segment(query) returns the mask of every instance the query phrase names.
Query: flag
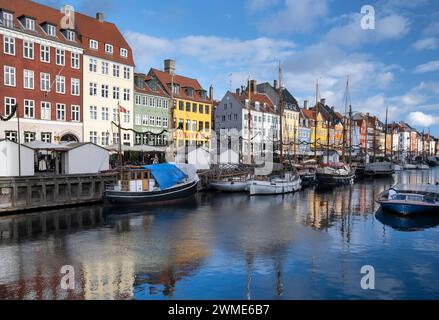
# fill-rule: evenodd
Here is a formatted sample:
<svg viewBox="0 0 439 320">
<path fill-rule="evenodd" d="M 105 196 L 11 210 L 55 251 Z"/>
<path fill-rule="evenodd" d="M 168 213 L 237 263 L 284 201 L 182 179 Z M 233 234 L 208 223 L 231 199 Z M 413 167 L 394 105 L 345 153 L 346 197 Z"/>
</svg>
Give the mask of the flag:
<svg viewBox="0 0 439 320">
<path fill-rule="evenodd" d="M 127 109 L 126 109 L 119 104 L 119 112 L 123 113 L 127 113 Z"/>
</svg>

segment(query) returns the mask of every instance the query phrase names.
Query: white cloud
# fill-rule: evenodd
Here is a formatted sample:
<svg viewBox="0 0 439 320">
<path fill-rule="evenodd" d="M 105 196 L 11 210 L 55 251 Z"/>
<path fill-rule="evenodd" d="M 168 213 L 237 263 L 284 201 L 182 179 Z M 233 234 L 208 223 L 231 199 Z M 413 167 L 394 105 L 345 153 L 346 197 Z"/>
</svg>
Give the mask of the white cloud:
<svg viewBox="0 0 439 320">
<path fill-rule="evenodd" d="M 266 17 L 260 24 L 260 29 L 271 34 L 291 34 L 297 32 L 307 32 L 313 30 L 317 23 L 322 21 L 322 19 L 327 17 L 328 11 L 328 0 L 284 0 L 285 4 L 278 12 L 273 15 Z"/>
<path fill-rule="evenodd" d="M 439 116 L 432 115 L 430 114 L 426 114 L 422 112 L 418 111 L 414 112 L 412 112 L 408 115 L 407 119 L 409 123 L 415 126 L 418 126 L 426 128 L 435 125 L 439 124 Z"/>
<path fill-rule="evenodd" d="M 419 74 L 424 73 L 439 71 L 439 60 L 435 60 L 424 64 L 419 65 L 416 67 L 414 72 Z"/>
<path fill-rule="evenodd" d="M 431 37 L 429 38 L 421 39 L 417 41 L 413 44 L 413 47 L 417 50 L 421 51 L 422 50 L 430 50 L 438 48 L 439 42 L 439 40 L 436 38 Z"/>
</svg>

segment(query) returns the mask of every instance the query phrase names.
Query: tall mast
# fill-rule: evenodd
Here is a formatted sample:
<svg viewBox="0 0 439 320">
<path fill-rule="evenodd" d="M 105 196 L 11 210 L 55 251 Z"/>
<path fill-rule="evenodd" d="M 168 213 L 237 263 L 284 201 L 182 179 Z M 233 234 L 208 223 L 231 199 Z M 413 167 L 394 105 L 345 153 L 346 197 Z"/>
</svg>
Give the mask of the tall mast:
<svg viewBox="0 0 439 320">
<path fill-rule="evenodd" d="M 282 80 L 282 71 L 281 64 L 279 61 L 279 71 L 278 69 L 279 75 L 279 98 L 280 118 L 280 163 L 282 166 L 284 161 L 283 148 L 283 116 L 284 112 L 283 99 Z"/>
<path fill-rule="evenodd" d="M 120 114 L 121 112 L 120 108 L 121 110 L 120 102 L 118 102 L 118 141 L 118 146 L 119 150 L 118 154 L 119 162 L 119 170 L 121 170 L 123 165 L 122 144 L 121 141 L 122 140 L 121 133 L 121 116 Z"/>
<path fill-rule="evenodd" d="M 343 137 L 342 156 L 343 162 L 346 163 L 346 147 L 347 141 L 346 136 L 347 132 L 346 128 L 348 124 L 347 122 L 348 109 L 349 89 L 349 76 L 347 76 L 346 88 L 345 95 L 345 109 L 344 118 L 345 120 L 343 124 Z"/>
<path fill-rule="evenodd" d="M 387 143 L 388 127 L 388 107 L 386 107 L 386 113 L 385 130 L 385 135 L 384 152 L 384 158 L 387 158 Z"/>
<path fill-rule="evenodd" d="M 314 142 L 314 155 L 316 162 L 317 160 L 317 135 L 318 129 L 317 131 L 318 121 L 319 103 L 318 98 L 319 86 L 319 82 L 317 78 L 316 91 L 316 97 L 315 116 L 315 120 L 314 129 L 315 133 Z"/>
<path fill-rule="evenodd" d="M 252 164 L 252 160 L 251 133 L 251 88 L 250 83 L 251 85 L 250 78 L 249 77 L 248 84 L 248 138 L 247 136 L 248 142 L 248 160 L 249 164 Z"/>
<path fill-rule="evenodd" d="M 352 163 L 352 144 L 353 138 L 352 114 L 352 107 L 353 106 L 349 105 L 349 138 L 350 136 L 349 143 L 349 162 Z"/>
</svg>

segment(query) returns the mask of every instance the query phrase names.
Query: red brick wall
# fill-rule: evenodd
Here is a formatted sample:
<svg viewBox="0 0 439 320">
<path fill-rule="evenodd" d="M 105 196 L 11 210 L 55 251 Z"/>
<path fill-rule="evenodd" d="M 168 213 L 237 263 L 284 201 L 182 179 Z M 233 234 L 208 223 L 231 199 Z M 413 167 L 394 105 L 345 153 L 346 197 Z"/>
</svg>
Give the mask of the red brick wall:
<svg viewBox="0 0 439 320">
<path fill-rule="evenodd" d="M 15 38 L 15 56 L 4 54 L 4 42 L 3 35 L 0 35 L 0 115 L 4 115 L 4 96 L 16 98 L 19 108 L 20 117 L 23 117 L 24 111 L 24 99 L 35 100 L 35 119 L 41 119 L 41 102 L 51 102 L 52 120 L 56 120 L 56 104 L 61 103 L 66 105 L 66 122 L 71 121 L 71 105 L 76 105 L 80 106 L 80 120 L 82 123 L 82 97 L 83 93 L 82 74 L 82 55 L 80 55 L 80 69 L 71 69 L 71 52 L 65 50 L 65 66 L 61 73 L 60 72 L 63 67 L 56 65 L 56 49 L 51 46 L 51 56 L 50 63 L 45 63 L 40 61 L 40 44 L 34 43 L 34 60 L 25 59 L 23 56 L 23 41 L 19 39 Z M 4 65 L 16 67 L 16 87 L 10 87 L 4 86 Z M 52 87 L 50 92 L 46 95 L 46 93 L 40 90 L 40 72 L 49 73 Z M 23 69 L 33 70 L 35 79 L 34 89 L 24 89 L 24 80 Z M 56 77 L 58 74 L 66 78 L 65 86 L 66 90 L 66 94 L 60 94 L 56 93 Z M 71 96 L 71 78 L 80 79 L 80 96 Z"/>
</svg>

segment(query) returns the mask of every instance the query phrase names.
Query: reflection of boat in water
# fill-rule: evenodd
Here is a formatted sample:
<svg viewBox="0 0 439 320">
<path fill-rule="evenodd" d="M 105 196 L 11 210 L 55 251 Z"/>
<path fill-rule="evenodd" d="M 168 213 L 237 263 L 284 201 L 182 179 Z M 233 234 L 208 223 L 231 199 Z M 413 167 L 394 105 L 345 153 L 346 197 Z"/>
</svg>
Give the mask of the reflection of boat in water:
<svg viewBox="0 0 439 320">
<path fill-rule="evenodd" d="M 374 162 L 366 165 L 364 170 L 364 174 L 368 176 L 389 176 L 395 173 L 395 169 L 393 164 L 389 162 Z"/>
<path fill-rule="evenodd" d="M 106 191 L 106 199 L 111 203 L 120 204 L 153 203 L 175 201 L 188 198 L 194 196 L 197 191 L 197 187 L 199 179 L 193 167 L 189 165 L 175 164 L 167 164 L 160 164 L 136 167 L 129 167 L 121 169 L 120 178 L 117 184 L 110 189 Z"/>
<path fill-rule="evenodd" d="M 431 213 L 439 213 L 439 186 L 427 185 L 397 185 L 382 193 L 377 201 L 383 209 L 403 215 Z"/>
<path fill-rule="evenodd" d="M 430 214 L 412 217 L 403 217 L 395 215 L 390 214 L 380 209 L 375 215 L 376 219 L 385 225 L 392 227 L 394 229 L 401 231 L 417 231 L 425 229 L 437 227 L 439 224 L 439 216 Z"/>
</svg>

